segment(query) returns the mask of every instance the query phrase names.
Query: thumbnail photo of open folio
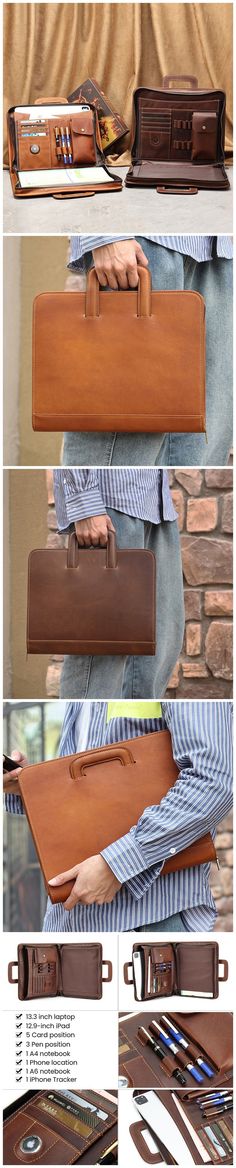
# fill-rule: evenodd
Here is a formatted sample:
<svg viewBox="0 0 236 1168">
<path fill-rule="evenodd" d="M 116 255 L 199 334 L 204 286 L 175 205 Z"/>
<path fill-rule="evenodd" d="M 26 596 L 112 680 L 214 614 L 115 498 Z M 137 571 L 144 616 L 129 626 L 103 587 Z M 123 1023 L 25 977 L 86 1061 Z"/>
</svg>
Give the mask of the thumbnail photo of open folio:
<svg viewBox="0 0 236 1168">
<path fill-rule="evenodd" d="M 148 1088 L 157 1087 L 167 1088 L 177 1086 L 187 1088 L 207 1089 L 210 1095 L 232 1087 L 233 1061 L 233 1017 L 232 1013 L 197 1012 L 175 1013 L 169 1012 L 163 1013 L 137 1013 L 120 1016 L 119 1029 L 119 1064 L 120 1086 L 133 1087 L 141 1085 Z"/>
<path fill-rule="evenodd" d="M 151 1164 L 177 1164 L 183 1168 L 195 1164 L 233 1164 L 233 1102 L 232 1089 L 228 1087 L 217 1097 L 207 1090 L 195 1089 L 189 1091 L 145 1089 L 137 1089 L 123 1093 L 120 1099 L 120 1129 L 122 1133 L 122 1142 L 129 1150 L 129 1164 L 134 1168 L 142 1163 Z"/>
<path fill-rule="evenodd" d="M 232 804 L 231 709 L 229 703 L 156 703 L 144 703 L 144 717 L 135 718 L 122 716 L 119 703 L 66 703 L 59 758 L 32 764 L 18 748 L 18 761 L 4 756 L 4 786 L 6 811 L 18 815 L 17 824 L 21 825 L 20 813 L 26 813 L 49 899 L 49 910 L 45 917 L 47 930 L 66 929 L 70 910 L 71 929 L 125 930 L 164 919 L 174 912 L 184 910 L 182 927 L 197 930 L 212 928 L 217 914 L 209 883 L 211 867 L 217 862 L 215 837 L 218 824 L 230 811 Z M 207 951 L 206 970 L 207 984 L 201 988 L 215 992 L 218 975 L 218 950 L 214 946 Z M 70 754 L 68 748 L 84 731 L 84 717 L 87 723 L 88 749 Z M 80 883 L 86 876 L 86 890 Z M 181 973 L 180 982 L 185 984 L 185 975 Z M 170 946 L 174 970 L 175 958 Z M 50 832 L 44 828 L 50 822 Z"/>
<path fill-rule="evenodd" d="M 117 1138 L 117 1092 L 85 1090 L 61 1090 L 56 1088 L 50 1091 L 28 1091 L 8 1106 L 4 1112 L 3 1121 L 3 1165 L 10 1165 L 24 1163 L 42 1163 L 46 1165 L 87 1164 L 117 1164 L 118 1143 Z"/>
</svg>

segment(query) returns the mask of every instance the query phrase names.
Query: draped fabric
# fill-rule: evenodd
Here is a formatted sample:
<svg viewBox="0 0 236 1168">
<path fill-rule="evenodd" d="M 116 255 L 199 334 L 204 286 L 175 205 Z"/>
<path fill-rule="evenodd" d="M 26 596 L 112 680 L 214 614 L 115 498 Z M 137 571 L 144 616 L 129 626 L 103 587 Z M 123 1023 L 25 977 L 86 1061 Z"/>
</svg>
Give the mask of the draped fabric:
<svg viewBox="0 0 236 1168">
<path fill-rule="evenodd" d="M 232 149 L 232 5 L 227 3 L 124 3 L 9 3 L 4 5 L 4 72 L 5 114 L 10 106 L 17 104 L 33 104 L 38 97 L 66 97 L 89 76 L 95 78 L 116 109 L 122 113 L 128 126 L 131 127 L 132 97 L 135 88 L 140 85 L 160 86 L 164 74 L 191 74 L 197 76 L 200 87 L 222 88 L 227 95 L 226 149 Z M 126 151 L 121 157 L 122 162 L 128 162 L 130 137 L 128 135 L 118 149 Z M 3 160 L 7 163 L 6 142 Z M 7 121 L 4 117 L 4 134 Z"/>
</svg>

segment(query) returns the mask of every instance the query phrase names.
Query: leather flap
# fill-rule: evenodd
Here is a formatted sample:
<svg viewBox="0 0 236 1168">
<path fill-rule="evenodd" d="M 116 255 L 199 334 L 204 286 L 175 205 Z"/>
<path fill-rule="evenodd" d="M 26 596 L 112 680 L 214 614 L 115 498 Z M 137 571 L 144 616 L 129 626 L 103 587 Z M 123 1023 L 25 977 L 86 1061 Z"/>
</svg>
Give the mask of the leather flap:
<svg viewBox="0 0 236 1168">
<path fill-rule="evenodd" d="M 93 120 L 93 115 L 92 111 L 88 111 L 72 117 L 71 122 L 73 133 L 80 135 L 82 134 L 88 136 L 93 135 L 94 131 Z"/>
<path fill-rule="evenodd" d="M 204 111 L 202 112 L 193 112 L 192 122 L 193 128 L 196 128 L 198 132 L 205 131 L 215 131 L 216 123 L 216 113 L 209 113 Z"/>
</svg>

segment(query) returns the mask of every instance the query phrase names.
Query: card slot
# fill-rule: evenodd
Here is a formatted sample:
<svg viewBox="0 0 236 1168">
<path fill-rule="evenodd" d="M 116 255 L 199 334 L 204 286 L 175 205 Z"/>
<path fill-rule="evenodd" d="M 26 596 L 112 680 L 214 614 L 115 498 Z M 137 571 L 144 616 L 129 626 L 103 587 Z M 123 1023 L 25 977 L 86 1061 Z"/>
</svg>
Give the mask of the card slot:
<svg viewBox="0 0 236 1168">
<path fill-rule="evenodd" d="M 17 126 L 17 164 L 19 170 L 32 170 L 49 169 L 52 165 L 49 133 L 46 133 L 43 137 L 41 132 L 37 133 L 29 130 L 29 136 L 25 137 L 19 135 Z"/>
</svg>

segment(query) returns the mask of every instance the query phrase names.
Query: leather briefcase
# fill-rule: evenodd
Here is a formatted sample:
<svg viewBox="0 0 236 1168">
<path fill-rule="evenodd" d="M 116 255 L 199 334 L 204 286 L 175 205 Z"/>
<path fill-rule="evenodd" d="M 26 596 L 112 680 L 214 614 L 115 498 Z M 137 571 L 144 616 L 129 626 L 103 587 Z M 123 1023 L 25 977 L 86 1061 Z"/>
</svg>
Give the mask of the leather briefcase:
<svg viewBox="0 0 236 1168">
<path fill-rule="evenodd" d="M 14 197 L 19 198 L 52 195 L 56 198 L 67 198 L 92 195 L 101 192 L 122 190 L 122 179 L 108 170 L 103 153 L 97 111 L 90 104 L 69 104 L 65 98 L 59 99 L 37 99 L 35 105 L 12 107 L 8 112 L 8 144 L 10 177 Z"/>
<path fill-rule="evenodd" d="M 103 961 L 102 950 L 102 944 L 97 942 L 81 943 L 45 944 L 41 942 L 34 944 L 19 944 L 17 951 L 17 961 L 10 962 L 8 966 L 8 979 L 10 983 L 18 985 L 18 998 L 22 1001 L 40 998 L 61 996 L 95 1000 L 101 999 L 103 983 L 112 981 L 112 965 L 110 961 Z M 107 977 L 104 973 L 103 966 L 107 966 Z"/>
<path fill-rule="evenodd" d="M 156 89 L 140 87 L 135 92 L 133 98 L 133 130 L 131 152 L 132 163 L 128 171 L 125 181 L 127 186 L 139 186 L 156 187 L 158 193 L 164 194 L 165 192 L 192 194 L 202 189 L 217 190 L 228 189 L 230 185 L 224 165 L 225 113 L 226 101 L 224 91 L 211 89 L 199 89 L 196 77 L 182 77 L 182 82 L 189 82 L 190 88 L 170 89 L 170 82 L 176 81 L 176 77 L 166 76 L 163 80 L 163 87 Z"/>
<path fill-rule="evenodd" d="M 145 1001 L 176 995 L 191 997 L 217 998 L 219 994 L 219 982 L 228 980 L 228 961 L 219 959 L 219 945 L 216 941 L 204 942 L 160 943 L 134 943 L 132 951 L 132 961 L 124 963 L 124 977 L 125 985 L 134 985 L 134 996 L 136 1001 Z M 136 961 L 138 965 L 138 977 L 136 977 Z"/>
<path fill-rule="evenodd" d="M 18 779 L 19 788 L 44 877 L 48 894 L 53 902 L 66 901 L 74 881 L 52 888 L 47 882 L 61 872 L 69 870 L 81 861 L 101 852 L 104 848 L 128 832 L 138 820 L 147 806 L 158 805 L 180 776 L 173 758 L 170 733 L 167 729 L 123 742 L 24 768 Z M 163 874 L 216 859 L 215 847 L 210 832 L 167 860 L 162 869 Z M 50 823 L 50 831 L 45 830 L 46 823 Z"/>
<path fill-rule="evenodd" d="M 27 653 L 49 653 L 103 655 L 118 654 L 155 655 L 156 603 L 155 578 L 155 558 L 152 552 L 145 549 L 117 549 L 114 532 L 109 532 L 107 548 L 79 548 L 75 533 L 69 536 L 68 549 L 45 549 L 33 550 L 29 557 L 28 580 Z"/>
<path fill-rule="evenodd" d="M 205 432 L 205 306 L 203 298 L 197 293 L 190 291 L 152 291 L 150 271 L 140 266 L 138 291 L 100 291 L 95 268 L 88 273 L 86 292 L 43 293 L 35 298 L 33 312 L 33 429 L 44 431 L 181 432 Z M 63 336 L 63 347 L 58 342 L 59 336 Z"/>
<path fill-rule="evenodd" d="M 3 1165 L 26 1164 L 63 1165 L 80 1163 L 89 1165 L 101 1163 L 117 1164 L 117 1092 L 85 1090 L 62 1090 L 56 1087 L 49 1091 L 29 1091 L 11 1104 L 3 1113 Z"/>
</svg>

